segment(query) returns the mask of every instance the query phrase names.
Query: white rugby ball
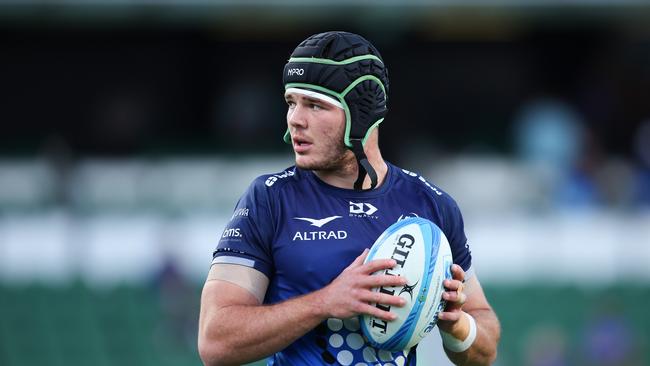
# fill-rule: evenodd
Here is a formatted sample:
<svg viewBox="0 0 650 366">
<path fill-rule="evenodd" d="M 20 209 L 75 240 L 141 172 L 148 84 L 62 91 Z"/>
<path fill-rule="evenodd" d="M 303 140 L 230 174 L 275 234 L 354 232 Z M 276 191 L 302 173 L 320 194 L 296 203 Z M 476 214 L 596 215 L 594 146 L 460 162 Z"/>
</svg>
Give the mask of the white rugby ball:
<svg viewBox="0 0 650 366">
<path fill-rule="evenodd" d="M 398 296 L 406 300 L 406 305 L 399 307 L 373 303 L 377 308 L 397 314 L 396 320 L 388 321 L 368 315 L 360 316 L 361 328 L 368 342 L 375 348 L 393 351 L 409 349 L 418 343 L 433 330 L 437 322 L 439 312 L 443 310 L 446 303 L 441 297 L 444 291 L 443 280 L 451 277 L 452 254 L 447 238 L 438 226 L 426 219 L 418 217 L 411 217 L 399 221 L 387 228 L 374 243 L 365 261 L 390 258 L 398 262 L 394 268 L 380 271 L 374 274 L 383 274 L 405 276 L 409 282 L 406 286 L 373 288 L 373 291 Z"/>
</svg>

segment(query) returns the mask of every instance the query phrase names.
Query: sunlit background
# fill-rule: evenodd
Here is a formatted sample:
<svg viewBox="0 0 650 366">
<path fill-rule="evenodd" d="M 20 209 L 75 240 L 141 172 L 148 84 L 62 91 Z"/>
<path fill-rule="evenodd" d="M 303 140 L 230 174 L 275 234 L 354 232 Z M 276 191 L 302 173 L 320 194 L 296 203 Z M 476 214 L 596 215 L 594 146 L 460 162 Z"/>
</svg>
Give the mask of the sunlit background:
<svg viewBox="0 0 650 366">
<path fill-rule="evenodd" d="M 281 141 L 285 126 L 281 71 L 292 49 L 307 36 L 330 29 L 361 33 L 379 48 L 390 71 L 389 113 L 379 132 L 383 156 L 395 164 L 420 173 L 455 197 L 463 212 L 477 274 L 503 325 L 497 366 L 650 365 L 650 41 L 650 8 L 645 1 L 566 0 L 312 1 L 105 0 L 0 1 L 0 365 L 200 365 L 195 344 L 200 291 L 215 246 L 237 200 L 254 176 L 282 170 L 292 164 L 291 148 Z M 435 334 L 419 347 L 420 365 L 448 365 Z"/>
</svg>

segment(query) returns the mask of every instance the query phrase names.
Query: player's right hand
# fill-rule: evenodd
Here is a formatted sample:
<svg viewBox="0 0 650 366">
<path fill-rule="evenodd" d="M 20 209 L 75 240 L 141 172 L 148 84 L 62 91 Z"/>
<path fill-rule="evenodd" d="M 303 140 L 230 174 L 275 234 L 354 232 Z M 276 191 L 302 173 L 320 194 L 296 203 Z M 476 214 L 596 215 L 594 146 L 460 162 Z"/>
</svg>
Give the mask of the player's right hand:
<svg viewBox="0 0 650 366">
<path fill-rule="evenodd" d="M 372 288 L 383 286 L 385 287 L 402 286 L 408 283 L 405 277 L 381 274 L 371 275 L 375 272 L 396 267 L 396 262 L 391 259 L 380 259 L 371 261 L 367 263 L 363 263 L 369 251 L 368 248 L 359 256 L 330 284 L 321 290 L 321 300 L 325 310 L 330 317 L 343 319 L 362 314 L 367 314 L 388 321 L 394 320 L 397 315 L 380 309 L 370 303 L 378 303 L 393 306 L 403 306 L 406 301 L 399 297 L 372 291 Z"/>
</svg>

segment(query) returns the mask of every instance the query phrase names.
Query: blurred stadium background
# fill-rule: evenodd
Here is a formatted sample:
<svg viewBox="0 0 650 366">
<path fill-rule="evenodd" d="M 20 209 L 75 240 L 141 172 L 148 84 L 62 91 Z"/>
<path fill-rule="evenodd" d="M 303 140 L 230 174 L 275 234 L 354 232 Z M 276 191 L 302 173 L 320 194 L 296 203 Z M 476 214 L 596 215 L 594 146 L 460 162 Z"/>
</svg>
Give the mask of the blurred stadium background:
<svg viewBox="0 0 650 366">
<path fill-rule="evenodd" d="M 309 34 L 338 28 L 363 34 L 380 48 L 390 71 L 389 115 L 380 132 L 384 155 L 389 161 L 421 173 L 453 195 L 463 210 L 476 269 L 504 327 L 497 365 L 561 366 L 566 365 L 650 365 L 650 18 L 648 1 L 566 0 L 308 1 L 108 0 L 0 0 L 0 365 L 200 365 L 195 345 L 199 295 L 214 247 L 239 195 L 255 176 L 291 166 L 290 148 L 281 142 L 285 121 L 280 72 L 294 46 Z M 419 349 L 426 364 L 447 365 L 433 336 Z"/>
</svg>

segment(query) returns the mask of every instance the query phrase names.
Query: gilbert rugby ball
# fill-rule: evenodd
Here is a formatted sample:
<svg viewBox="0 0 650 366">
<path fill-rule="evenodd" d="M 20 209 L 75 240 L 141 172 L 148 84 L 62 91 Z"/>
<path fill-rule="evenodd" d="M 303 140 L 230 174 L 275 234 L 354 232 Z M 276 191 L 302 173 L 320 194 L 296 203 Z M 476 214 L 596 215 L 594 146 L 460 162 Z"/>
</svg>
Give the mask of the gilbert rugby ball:
<svg viewBox="0 0 650 366">
<path fill-rule="evenodd" d="M 443 310 L 446 303 L 441 297 L 444 291 L 443 280 L 451 277 L 452 255 L 448 241 L 441 229 L 429 220 L 418 217 L 412 217 L 397 222 L 386 229 L 374 243 L 365 261 L 390 258 L 395 260 L 398 264 L 393 268 L 374 273 L 404 276 L 410 281 L 406 286 L 373 288 L 373 291 L 399 296 L 407 301 L 403 307 L 398 307 L 372 303 L 377 308 L 394 313 L 398 317 L 393 321 L 387 321 L 368 315 L 360 316 L 361 328 L 369 344 L 376 348 L 393 351 L 409 349 L 418 343 L 433 330 L 437 322 L 439 313 Z"/>
</svg>

